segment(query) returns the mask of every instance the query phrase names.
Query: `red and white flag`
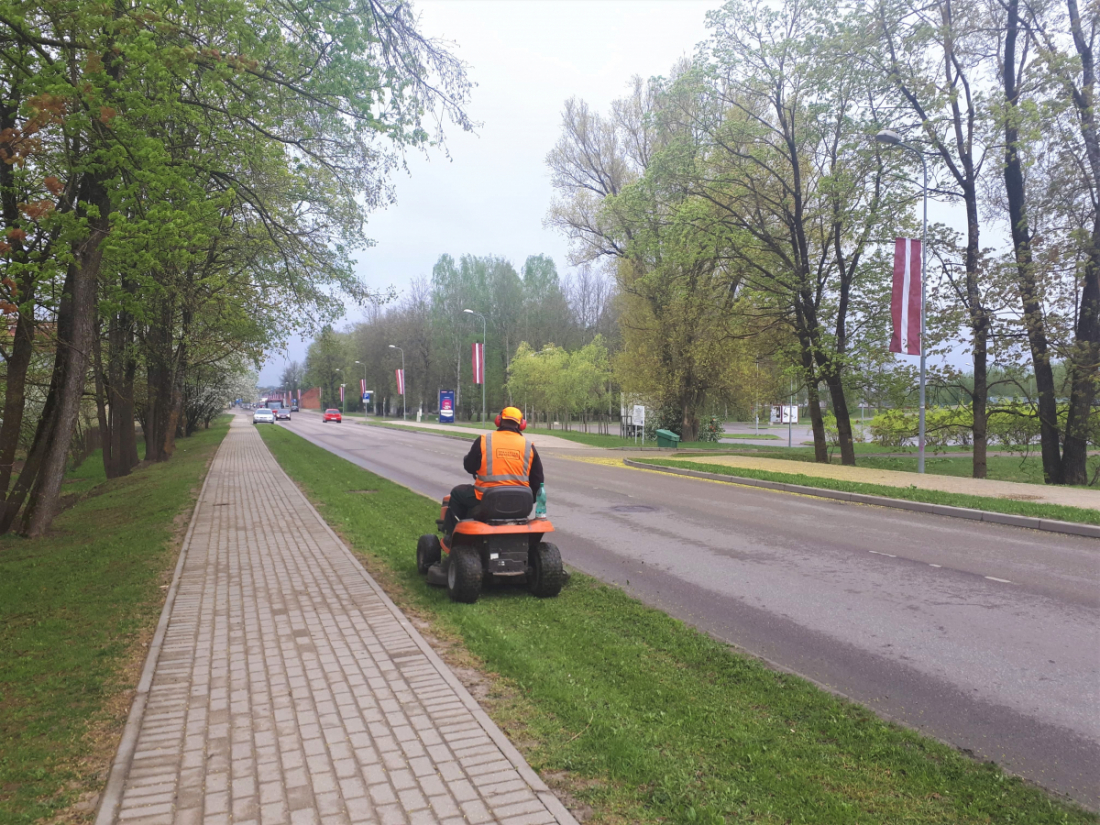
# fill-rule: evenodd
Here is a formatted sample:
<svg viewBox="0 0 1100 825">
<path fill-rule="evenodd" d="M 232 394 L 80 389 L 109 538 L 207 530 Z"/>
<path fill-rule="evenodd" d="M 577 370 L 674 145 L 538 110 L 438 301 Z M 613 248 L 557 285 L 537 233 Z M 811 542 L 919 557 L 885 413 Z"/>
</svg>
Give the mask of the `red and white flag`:
<svg viewBox="0 0 1100 825">
<path fill-rule="evenodd" d="M 343 384 L 341 384 L 339 390 L 340 388 L 340 401 L 342 405 L 345 398 L 345 389 Z"/>
<path fill-rule="evenodd" d="M 399 368 L 395 370 L 397 385 L 397 393 L 403 396 L 405 393 L 405 385 L 404 370 Z"/>
<path fill-rule="evenodd" d="M 360 379 L 361 387 L 361 396 L 366 394 L 365 393 L 365 379 Z"/>
<path fill-rule="evenodd" d="M 475 384 L 480 384 L 484 383 L 484 345 L 481 343 L 473 343 L 472 348 L 473 380 Z"/>
<path fill-rule="evenodd" d="M 892 298 L 891 302 L 892 332 L 889 348 L 891 352 L 913 355 L 921 355 L 921 264 L 922 260 L 921 241 L 917 239 L 896 238 L 895 245 Z"/>
</svg>

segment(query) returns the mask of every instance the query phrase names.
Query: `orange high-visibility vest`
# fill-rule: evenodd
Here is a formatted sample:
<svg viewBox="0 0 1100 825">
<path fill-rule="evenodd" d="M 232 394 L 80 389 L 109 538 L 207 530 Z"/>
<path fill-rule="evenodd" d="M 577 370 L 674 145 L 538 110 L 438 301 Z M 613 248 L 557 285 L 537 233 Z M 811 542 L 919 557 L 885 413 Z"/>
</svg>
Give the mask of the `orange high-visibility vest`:
<svg viewBox="0 0 1100 825">
<path fill-rule="evenodd" d="M 481 436 L 481 465 L 477 474 L 475 484 L 476 497 L 480 500 L 484 491 L 493 487 L 504 486 L 528 486 L 532 459 L 532 446 L 522 435 L 506 430 L 501 430 Z"/>
</svg>

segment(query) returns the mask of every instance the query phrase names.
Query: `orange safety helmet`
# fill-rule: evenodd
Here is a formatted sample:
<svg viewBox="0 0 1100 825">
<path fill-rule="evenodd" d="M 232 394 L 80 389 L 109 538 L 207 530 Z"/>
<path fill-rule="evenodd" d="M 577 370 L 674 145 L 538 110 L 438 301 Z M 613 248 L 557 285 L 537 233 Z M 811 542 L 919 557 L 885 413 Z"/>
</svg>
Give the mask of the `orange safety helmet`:
<svg viewBox="0 0 1100 825">
<path fill-rule="evenodd" d="M 527 423 L 521 411 L 517 408 L 513 406 L 507 406 L 495 417 L 495 425 L 499 428 L 502 424 L 502 420 L 506 419 L 512 421 L 518 425 L 521 431 L 526 429 Z"/>
</svg>

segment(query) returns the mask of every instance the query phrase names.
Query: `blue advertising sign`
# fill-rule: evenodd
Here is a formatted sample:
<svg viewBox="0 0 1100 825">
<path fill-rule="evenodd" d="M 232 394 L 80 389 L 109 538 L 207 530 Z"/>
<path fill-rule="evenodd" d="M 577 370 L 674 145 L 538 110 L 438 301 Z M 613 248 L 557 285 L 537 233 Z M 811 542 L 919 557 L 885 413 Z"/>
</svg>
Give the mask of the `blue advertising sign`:
<svg viewBox="0 0 1100 825">
<path fill-rule="evenodd" d="M 439 423 L 455 423 L 454 413 L 455 391 L 440 391 L 439 412 Z"/>
</svg>

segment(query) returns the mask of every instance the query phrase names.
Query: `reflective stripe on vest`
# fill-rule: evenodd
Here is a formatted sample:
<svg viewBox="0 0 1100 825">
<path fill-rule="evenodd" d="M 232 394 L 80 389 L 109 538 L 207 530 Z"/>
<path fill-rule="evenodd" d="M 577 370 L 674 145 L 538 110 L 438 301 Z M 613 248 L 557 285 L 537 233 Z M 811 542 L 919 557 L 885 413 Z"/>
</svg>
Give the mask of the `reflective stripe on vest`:
<svg viewBox="0 0 1100 825">
<path fill-rule="evenodd" d="M 528 486 L 533 449 L 532 445 L 521 435 L 504 430 L 481 436 L 482 461 L 475 483 L 475 489 L 479 497 L 484 490 L 498 486 Z M 516 456 L 495 455 L 495 449 L 507 449 L 510 441 L 517 448 L 513 451 Z M 519 453 L 517 439 L 523 444 L 522 460 L 518 461 Z"/>
</svg>

